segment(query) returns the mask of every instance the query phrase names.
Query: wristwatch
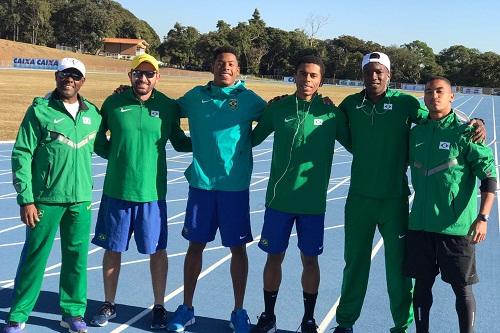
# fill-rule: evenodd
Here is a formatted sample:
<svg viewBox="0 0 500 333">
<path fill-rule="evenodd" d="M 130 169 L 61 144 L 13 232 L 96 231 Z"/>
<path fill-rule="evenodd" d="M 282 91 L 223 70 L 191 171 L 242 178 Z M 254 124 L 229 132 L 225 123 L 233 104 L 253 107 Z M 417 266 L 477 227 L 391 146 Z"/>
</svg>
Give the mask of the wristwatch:
<svg viewBox="0 0 500 333">
<path fill-rule="evenodd" d="M 489 218 L 489 215 L 483 214 L 479 213 L 481 214 L 478 214 L 478 219 L 485 222 L 488 222 Z"/>
</svg>

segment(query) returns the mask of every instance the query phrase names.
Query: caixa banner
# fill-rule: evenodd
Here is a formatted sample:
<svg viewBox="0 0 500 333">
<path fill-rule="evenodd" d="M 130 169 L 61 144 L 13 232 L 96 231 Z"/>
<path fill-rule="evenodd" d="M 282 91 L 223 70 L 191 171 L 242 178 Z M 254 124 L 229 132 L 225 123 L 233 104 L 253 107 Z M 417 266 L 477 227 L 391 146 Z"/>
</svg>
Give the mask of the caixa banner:
<svg viewBox="0 0 500 333">
<path fill-rule="evenodd" d="M 57 70 L 58 62 L 60 60 L 54 59 L 31 58 L 14 57 L 13 60 L 13 67 L 19 68 L 42 69 L 53 70 Z"/>
</svg>

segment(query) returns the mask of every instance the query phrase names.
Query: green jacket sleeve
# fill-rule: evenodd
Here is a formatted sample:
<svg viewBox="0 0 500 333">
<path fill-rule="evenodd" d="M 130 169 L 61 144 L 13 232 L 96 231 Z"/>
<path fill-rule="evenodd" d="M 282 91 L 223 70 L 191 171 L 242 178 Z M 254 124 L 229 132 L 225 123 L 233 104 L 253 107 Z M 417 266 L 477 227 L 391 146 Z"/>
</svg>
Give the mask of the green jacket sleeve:
<svg viewBox="0 0 500 333">
<path fill-rule="evenodd" d="M 17 193 L 17 202 L 20 206 L 34 202 L 32 187 L 32 161 L 34 157 L 36 149 L 41 140 L 41 134 L 40 123 L 36 117 L 34 109 L 32 105 L 27 111 L 19 129 L 12 153 L 12 163 L 13 185 Z"/>
<path fill-rule="evenodd" d="M 186 135 L 180 126 L 180 112 L 179 107 L 176 107 L 174 115 L 171 119 L 172 119 L 171 125 L 172 124 L 170 140 L 175 150 L 179 152 L 192 152 L 192 143 L 191 138 Z"/>
<path fill-rule="evenodd" d="M 466 159 L 472 169 L 474 175 L 481 180 L 483 180 L 486 178 L 496 178 L 496 171 L 494 158 L 491 149 L 482 143 L 475 143 L 471 141 L 467 138 L 468 144 L 466 154 Z"/>
<path fill-rule="evenodd" d="M 335 107 L 336 123 L 336 139 L 347 151 L 352 152 L 352 144 L 349 126 L 347 118 L 345 114 L 341 109 Z"/>
<path fill-rule="evenodd" d="M 267 106 L 264 111 L 258 122 L 257 126 L 253 129 L 252 134 L 252 147 L 256 146 L 263 142 L 274 130 L 272 106 Z"/>
<path fill-rule="evenodd" d="M 102 118 L 100 126 L 95 138 L 94 147 L 94 152 L 98 155 L 105 159 L 108 159 L 110 148 L 110 143 L 107 136 L 107 132 L 109 128 L 108 126 L 107 105 L 106 100 L 101 109 L 101 114 Z"/>
<path fill-rule="evenodd" d="M 409 116 L 412 123 L 419 124 L 421 120 L 427 118 L 429 113 L 425 105 L 416 98 L 414 96 L 408 95 L 409 100 L 410 98 L 410 104 L 409 102 L 410 107 L 408 111 L 409 111 Z"/>
</svg>

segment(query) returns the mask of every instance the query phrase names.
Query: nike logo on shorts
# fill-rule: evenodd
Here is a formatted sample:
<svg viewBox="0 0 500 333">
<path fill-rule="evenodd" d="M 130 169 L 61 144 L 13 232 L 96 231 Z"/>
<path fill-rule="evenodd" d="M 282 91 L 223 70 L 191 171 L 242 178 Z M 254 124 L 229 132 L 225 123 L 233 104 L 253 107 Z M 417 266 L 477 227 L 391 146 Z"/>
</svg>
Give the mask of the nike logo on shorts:
<svg viewBox="0 0 500 333">
<path fill-rule="evenodd" d="M 407 234 L 402 234 L 404 235 L 398 235 L 398 238 L 401 239 L 407 236 L 405 235 Z"/>
<path fill-rule="evenodd" d="M 240 240 L 242 240 L 246 238 L 246 235 L 242 235 L 244 236 L 239 236 Z"/>
</svg>

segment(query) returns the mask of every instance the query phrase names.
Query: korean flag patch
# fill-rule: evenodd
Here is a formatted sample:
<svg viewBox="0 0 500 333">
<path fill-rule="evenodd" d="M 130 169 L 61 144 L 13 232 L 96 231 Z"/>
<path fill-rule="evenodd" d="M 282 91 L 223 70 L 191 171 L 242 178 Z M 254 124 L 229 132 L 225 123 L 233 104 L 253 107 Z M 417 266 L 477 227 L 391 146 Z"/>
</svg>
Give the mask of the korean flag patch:
<svg viewBox="0 0 500 333">
<path fill-rule="evenodd" d="M 439 145 L 439 149 L 442 150 L 450 150 L 450 143 L 448 142 L 440 142 Z"/>
<path fill-rule="evenodd" d="M 91 125 L 91 118 L 85 116 L 81 118 L 83 119 L 82 120 L 83 124 L 87 125 Z"/>
<path fill-rule="evenodd" d="M 153 117 L 159 118 L 160 112 L 155 110 L 151 110 L 150 116 Z"/>
<path fill-rule="evenodd" d="M 323 120 L 321 119 L 314 119 L 314 125 L 317 126 L 321 126 L 323 124 Z"/>
<path fill-rule="evenodd" d="M 393 108 L 393 104 L 385 103 L 384 104 L 384 110 L 392 110 Z"/>
</svg>

